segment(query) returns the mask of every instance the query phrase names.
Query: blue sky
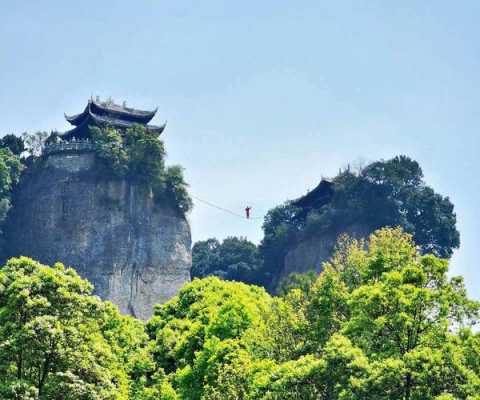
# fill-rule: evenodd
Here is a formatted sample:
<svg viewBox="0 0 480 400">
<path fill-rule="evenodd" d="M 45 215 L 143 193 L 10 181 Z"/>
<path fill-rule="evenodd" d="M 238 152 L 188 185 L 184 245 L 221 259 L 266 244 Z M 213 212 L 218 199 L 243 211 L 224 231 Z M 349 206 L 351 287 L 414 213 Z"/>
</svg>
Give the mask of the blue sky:
<svg viewBox="0 0 480 400">
<path fill-rule="evenodd" d="M 464 275 L 471 295 L 480 299 L 480 279 L 478 274 L 480 181 L 479 176 L 480 128 L 480 1 L 276 1 L 139 1 L 30 1 L 0 2 L 0 133 L 68 129 L 62 113 L 80 113 L 91 95 L 126 100 L 128 105 L 145 109 L 160 108 L 154 122 L 169 121 L 164 136 L 170 162 L 184 165 L 193 195 L 241 213 L 246 204 L 252 205 L 254 216 L 262 216 L 268 209 L 288 199 L 297 198 L 316 185 L 322 176 L 333 176 L 344 166 L 405 153 L 421 163 L 428 183 L 455 203 L 462 243 L 453 260 L 453 273 Z M 261 239 L 261 219 L 246 221 L 198 203 L 190 217 L 194 240 L 240 234 L 256 242 Z"/>
</svg>

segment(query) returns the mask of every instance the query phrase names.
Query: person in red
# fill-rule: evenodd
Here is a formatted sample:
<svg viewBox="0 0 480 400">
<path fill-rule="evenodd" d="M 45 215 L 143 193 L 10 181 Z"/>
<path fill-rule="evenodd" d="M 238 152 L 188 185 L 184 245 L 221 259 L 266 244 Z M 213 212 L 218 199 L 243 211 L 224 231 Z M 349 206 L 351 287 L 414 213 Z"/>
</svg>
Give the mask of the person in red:
<svg viewBox="0 0 480 400">
<path fill-rule="evenodd" d="M 246 217 L 248 220 L 250 217 L 250 213 L 252 208 L 249 206 L 248 205 L 245 209 Z"/>
</svg>

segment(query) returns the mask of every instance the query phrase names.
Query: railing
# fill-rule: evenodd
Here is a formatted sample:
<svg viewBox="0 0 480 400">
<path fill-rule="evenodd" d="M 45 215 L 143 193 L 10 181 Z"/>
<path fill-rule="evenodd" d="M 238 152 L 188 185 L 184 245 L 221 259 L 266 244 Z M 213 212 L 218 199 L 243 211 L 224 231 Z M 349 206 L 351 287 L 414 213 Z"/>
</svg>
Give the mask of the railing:
<svg viewBox="0 0 480 400">
<path fill-rule="evenodd" d="M 71 141 L 69 142 L 65 142 L 46 144 L 41 154 L 45 156 L 56 153 L 69 152 L 84 152 L 95 151 L 95 146 L 93 142 L 87 141 Z"/>
</svg>

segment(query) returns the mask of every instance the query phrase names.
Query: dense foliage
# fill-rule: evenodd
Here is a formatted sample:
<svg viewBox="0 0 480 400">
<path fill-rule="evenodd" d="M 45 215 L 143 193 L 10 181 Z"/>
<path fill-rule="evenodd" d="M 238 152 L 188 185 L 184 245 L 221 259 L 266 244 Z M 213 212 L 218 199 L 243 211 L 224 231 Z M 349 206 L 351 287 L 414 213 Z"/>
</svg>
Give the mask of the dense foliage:
<svg viewBox="0 0 480 400">
<path fill-rule="evenodd" d="M 169 301 L 155 309 L 154 315 L 146 325 L 129 317 L 121 317 L 114 306 L 91 295 L 91 285 L 60 264 L 49 267 L 26 258 L 12 259 L 0 271 L 0 398 L 42 400 L 58 399 L 205 400 L 339 399 L 468 400 L 480 399 L 480 334 L 472 332 L 471 327 L 479 316 L 480 304 L 468 299 L 461 278 L 448 278 L 448 262 L 431 255 L 420 254 L 410 236 L 398 228 L 375 231 L 366 242 L 343 238 L 320 276 L 295 277 L 280 297 L 272 297 L 262 288 L 212 277 L 194 280 Z"/>
<path fill-rule="evenodd" d="M 203 241 L 196 242 L 192 250 L 192 278 L 202 278 L 211 275 L 219 276 L 223 279 L 241 281 L 247 283 L 256 283 L 258 272 L 262 266 L 262 259 L 259 251 L 256 245 L 245 238 L 228 237 L 221 243 L 215 239 L 210 239 Z"/>
<path fill-rule="evenodd" d="M 8 147 L 4 148 L 0 148 L 0 225 L 4 221 L 11 204 L 11 198 L 12 190 L 17 183 L 19 182 L 22 171 L 24 167 L 22 164 L 19 156 L 11 152 Z"/>
<path fill-rule="evenodd" d="M 417 162 L 405 156 L 399 156 L 389 160 L 373 162 L 356 173 L 348 169 L 342 172 L 333 179 L 334 189 L 332 198 L 326 203 L 317 208 L 302 209 L 290 202 L 284 204 L 269 211 L 264 221 L 264 238 L 261 244 L 261 249 L 264 259 L 263 281 L 270 282 L 281 268 L 285 254 L 292 245 L 312 235 L 337 236 L 343 232 L 363 236 L 379 228 L 400 226 L 405 231 L 412 234 L 415 241 L 423 253 L 430 253 L 443 258 L 451 256 L 454 249 L 459 247 L 459 233 L 456 228 L 456 216 L 453 210 L 453 205 L 448 198 L 435 193 L 433 189 L 425 184 L 422 170 Z"/>
<path fill-rule="evenodd" d="M 12 135 L 7 135 L 0 139 L 0 258 L 2 258 L 5 249 L 4 228 L 4 224 L 6 220 L 7 214 L 11 206 L 12 196 L 12 191 L 19 181 L 24 167 L 24 165 L 20 156 L 24 149 L 23 143 L 22 139 Z"/>
<path fill-rule="evenodd" d="M 23 152 L 27 150 L 23 139 L 13 134 L 7 134 L 0 138 L 0 148 L 7 149 L 8 149 L 15 155 L 20 156 Z"/>
<path fill-rule="evenodd" d="M 263 308 L 256 311 L 257 319 L 239 316 L 258 306 L 258 294 L 243 291 L 228 308 L 217 300 L 219 296 L 229 302 L 234 285 L 241 289 L 244 285 L 218 281 L 213 278 L 195 282 L 170 303 L 158 309 L 149 325 L 158 367 L 162 367 L 180 399 L 454 399 L 474 399 L 480 392 L 479 335 L 471 332 L 470 327 L 478 315 L 479 304 L 467 299 L 461 278 L 447 278 L 448 262 L 430 255 L 420 255 L 410 236 L 397 229 L 384 229 L 373 234 L 367 243 L 345 239 L 321 276 L 314 281 L 310 277 L 281 298 L 271 298 L 263 293 L 260 300 Z M 222 294 L 222 286 L 229 289 L 227 295 Z M 240 321 L 246 321 L 241 330 L 237 327 Z"/>
<path fill-rule="evenodd" d="M 113 128 L 101 129 L 97 127 L 91 127 L 92 136 L 98 154 L 104 160 L 111 171 L 116 175 L 150 187 L 153 191 L 157 199 L 168 201 L 174 206 L 183 212 L 189 211 L 193 205 L 187 189 L 188 186 L 183 177 L 182 167 L 176 166 L 165 167 L 165 158 L 166 154 L 163 143 L 158 137 L 151 134 L 142 125 L 135 125 L 124 132 Z"/>
<path fill-rule="evenodd" d="M 140 323 L 130 318 L 121 316 L 111 304 L 102 302 L 98 297 L 91 296 L 92 286 L 77 275 L 75 271 L 58 264 L 50 268 L 25 257 L 11 260 L 0 271 L 0 399 L 127 399 L 129 390 L 128 369 L 125 363 L 144 338 L 143 329 Z"/>
</svg>

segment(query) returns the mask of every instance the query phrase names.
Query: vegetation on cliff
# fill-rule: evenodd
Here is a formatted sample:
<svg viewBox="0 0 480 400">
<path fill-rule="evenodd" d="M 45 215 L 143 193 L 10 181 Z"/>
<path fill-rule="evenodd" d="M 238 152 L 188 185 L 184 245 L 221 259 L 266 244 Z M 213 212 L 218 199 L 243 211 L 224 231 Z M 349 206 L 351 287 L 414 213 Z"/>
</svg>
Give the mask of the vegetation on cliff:
<svg viewBox="0 0 480 400">
<path fill-rule="evenodd" d="M 22 139 L 10 134 L 11 135 L 6 135 L 0 139 L 0 253 L 2 253 L 4 238 L 3 226 L 12 203 L 12 192 L 14 188 L 19 182 L 22 172 L 25 167 L 20 156 L 25 149 L 24 144 Z"/>
<path fill-rule="evenodd" d="M 4 221 L 11 204 L 11 195 L 13 187 L 19 182 L 22 171 L 24 167 L 21 162 L 19 157 L 13 153 L 7 148 L 0 148 L 0 224 Z"/>
<path fill-rule="evenodd" d="M 166 201 L 184 213 L 188 212 L 192 206 L 192 201 L 188 193 L 187 185 L 183 177 L 183 171 L 179 165 L 165 167 L 165 161 L 166 153 L 163 142 L 156 136 L 151 134 L 142 125 L 135 125 L 124 132 L 113 128 L 107 128 L 91 127 L 92 136 L 98 156 L 104 161 L 114 175 L 151 187 L 157 199 Z"/>
<path fill-rule="evenodd" d="M 450 258 L 454 249 L 459 247 L 459 233 L 456 228 L 456 217 L 449 199 L 438 194 L 424 182 L 422 170 L 417 162 L 405 156 L 399 156 L 389 160 L 374 162 L 355 172 L 348 169 L 340 173 L 332 180 L 333 194 L 325 201 L 312 201 L 307 205 L 300 205 L 296 202 L 287 202 L 269 211 L 263 224 L 264 236 L 259 248 L 262 262 L 250 264 L 249 283 L 255 283 L 268 287 L 273 283 L 281 272 L 286 254 L 296 244 L 312 236 L 336 237 L 344 232 L 364 235 L 382 227 L 402 227 L 404 231 L 412 234 L 422 253 L 430 253 L 442 258 Z M 202 262 L 201 269 L 219 276 L 229 276 L 233 279 L 244 280 L 240 277 L 232 278 L 228 271 L 231 266 L 225 265 L 220 269 L 215 263 L 215 254 L 199 256 L 198 252 L 205 253 L 205 242 L 193 247 L 193 270 L 197 269 L 196 261 Z M 241 259 L 241 255 L 230 254 L 230 258 Z M 213 260 L 211 266 L 204 265 L 209 259 Z"/>
<path fill-rule="evenodd" d="M 184 180 L 182 168 L 177 165 L 165 166 L 166 153 L 163 142 L 156 136 L 147 131 L 143 125 L 136 125 L 124 131 L 109 127 L 101 128 L 94 126 L 90 127 L 95 148 L 99 158 L 103 160 L 111 174 L 146 186 L 152 189 L 157 200 L 166 201 L 181 212 L 185 213 L 189 211 L 193 204 L 188 192 L 188 185 Z M 33 163 L 41 155 L 45 145 L 57 142 L 60 135 L 56 132 L 37 132 L 33 134 L 24 133 L 21 137 L 11 134 L 3 136 L 0 140 L 0 211 L 0 222 L 4 220 L 9 207 L 12 189 L 19 182 L 22 170 Z"/>
<path fill-rule="evenodd" d="M 398 229 L 378 230 L 365 242 L 344 238 L 322 274 L 308 284 L 292 285 L 282 297 L 272 297 L 261 288 L 211 277 L 193 281 L 168 302 L 156 308 L 153 318 L 145 324 L 119 315 L 114 306 L 90 295 L 91 285 L 80 279 L 74 271 L 58 264 L 50 268 L 25 258 L 12 259 L 0 272 L 0 394 L 4 399 L 130 399 L 135 400 L 172 399 L 182 400 L 217 399 L 304 399 L 477 399 L 480 392 L 480 335 L 470 330 L 480 310 L 479 303 L 468 300 L 461 277 L 448 278 L 448 262 L 433 255 L 419 253 L 411 237 Z"/>
</svg>

